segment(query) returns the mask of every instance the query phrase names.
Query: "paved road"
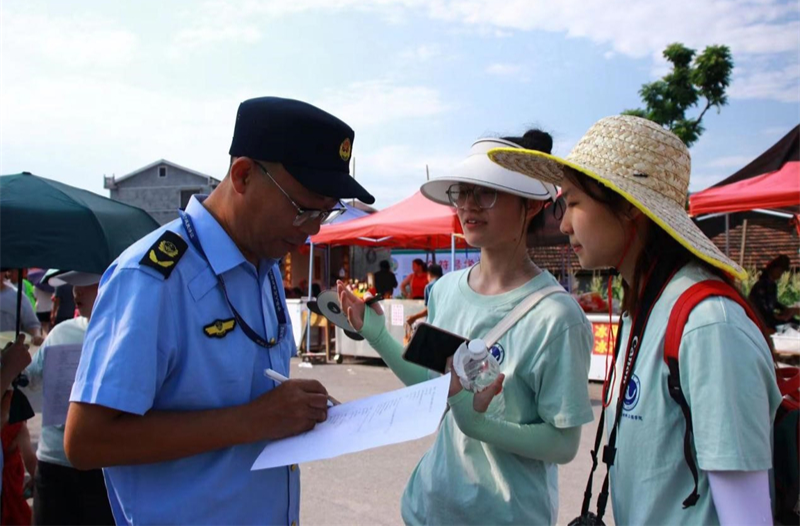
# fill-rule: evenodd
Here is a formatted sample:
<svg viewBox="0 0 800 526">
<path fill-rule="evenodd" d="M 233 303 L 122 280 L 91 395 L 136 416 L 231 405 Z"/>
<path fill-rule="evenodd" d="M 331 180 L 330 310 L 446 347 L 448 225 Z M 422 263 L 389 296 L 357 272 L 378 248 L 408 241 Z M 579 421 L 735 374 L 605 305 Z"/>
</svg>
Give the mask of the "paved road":
<svg viewBox="0 0 800 526">
<path fill-rule="evenodd" d="M 336 525 L 401 525 L 399 502 L 404 488 L 417 463 L 433 442 L 433 435 L 419 440 L 328 460 L 301 465 L 302 476 L 301 522 L 307 526 Z M 301 368 L 299 360 L 294 359 L 291 368 L 291 377 L 319 379 L 326 386 L 331 394 L 342 401 L 352 400 L 402 387 L 400 381 L 383 365 L 367 362 L 321 365 L 315 365 L 311 368 Z M 596 427 L 596 420 L 594 424 L 584 427 L 579 454 L 575 461 L 561 468 L 559 473 L 560 503 L 559 524 L 566 524 L 579 513 L 590 464 L 590 451 Z M 599 415 L 600 385 L 589 384 L 596 419 Z M 33 440 L 38 440 L 41 428 L 41 420 L 38 414 L 29 424 Z M 41 406 L 41 396 L 33 392 L 31 396 L 32 405 L 39 413 Z M 594 495 L 598 493 L 601 480 L 595 480 Z M 606 516 L 606 524 L 613 525 L 613 518 Z"/>
<path fill-rule="evenodd" d="M 410 475 L 421 457 L 432 444 L 434 436 L 430 436 L 419 440 L 328 460 L 303 464 L 301 512 L 301 522 L 308 526 L 339 524 L 356 525 L 400 525 L 400 498 Z M 295 360 L 292 365 L 291 377 L 319 379 L 333 396 L 345 401 L 402 387 L 401 382 L 385 366 L 368 364 L 316 365 L 311 369 L 300 368 Z M 559 468 L 560 510 L 558 524 L 566 524 L 579 513 L 591 462 L 590 455 L 597 421 L 584 428 L 581 439 L 581 448 L 575 461 Z M 589 384 L 596 420 L 599 416 L 601 385 Z M 602 480 L 595 480 L 595 496 L 599 491 Z M 606 516 L 605 524 L 613 525 L 613 519 Z"/>
</svg>

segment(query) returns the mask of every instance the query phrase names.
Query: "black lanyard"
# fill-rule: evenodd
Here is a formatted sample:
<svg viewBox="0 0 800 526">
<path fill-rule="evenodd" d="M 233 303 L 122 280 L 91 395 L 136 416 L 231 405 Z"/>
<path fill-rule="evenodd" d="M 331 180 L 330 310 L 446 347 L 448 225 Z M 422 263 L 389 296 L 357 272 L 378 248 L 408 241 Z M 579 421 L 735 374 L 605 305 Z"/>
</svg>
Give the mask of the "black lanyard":
<svg viewBox="0 0 800 526">
<path fill-rule="evenodd" d="M 268 273 L 274 306 L 279 326 L 278 336 L 277 340 L 273 338 L 268 342 L 247 324 L 232 304 L 227 293 L 224 281 L 221 276 L 217 275 L 217 279 L 226 300 L 231 310 L 236 321 L 249 339 L 261 347 L 269 349 L 277 345 L 285 337 L 287 323 L 285 310 L 280 299 L 277 283 L 273 270 L 269 268 Z M 204 260 L 210 264 L 197 235 L 191 219 L 185 212 L 179 211 L 180 216 L 190 241 L 197 250 Z"/>
<path fill-rule="evenodd" d="M 616 453 L 616 439 L 622 415 L 625 395 L 632 377 L 640 347 L 649 318 L 656 303 L 665 289 L 684 262 L 679 259 L 663 258 L 667 261 L 655 261 L 647 276 L 637 311 L 633 318 L 633 322 L 624 357 L 623 375 L 620 384 L 615 415 L 608 443 L 604 448 L 601 457 L 607 468 L 606 475 L 598 499 L 596 515 L 592 514 L 601 525 L 609 494 L 609 477 L 610 467 L 614 464 Z M 605 409 L 602 410 L 595 440 L 595 446 L 591 453 L 593 463 L 584 495 L 582 516 L 588 515 L 591 502 L 592 479 L 598 465 L 598 455 L 604 431 Z M 622 319 L 620 317 L 614 353 L 614 366 L 612 384 L 616 381 L 616 361 L 619 356 L 622 336 Z"/>
</svg>

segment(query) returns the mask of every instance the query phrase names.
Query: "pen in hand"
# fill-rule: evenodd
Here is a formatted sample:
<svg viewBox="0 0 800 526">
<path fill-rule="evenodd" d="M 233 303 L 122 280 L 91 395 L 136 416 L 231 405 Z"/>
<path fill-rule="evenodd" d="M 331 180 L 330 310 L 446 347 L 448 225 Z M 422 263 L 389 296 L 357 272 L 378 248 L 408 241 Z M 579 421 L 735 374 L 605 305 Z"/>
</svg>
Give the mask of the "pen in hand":
<svg viewBox="0 0 800 526">
<path fill-rule="evenodd" d="M 290 379 L 281 374 L 269 368 L 264 370 L 264 375 L 279 384 L 289 380 Z M 340 405 L 340 402 L 333 397 L 328 394 L 328 406 L 332 407 L 336 405 Z"/>
</svg>

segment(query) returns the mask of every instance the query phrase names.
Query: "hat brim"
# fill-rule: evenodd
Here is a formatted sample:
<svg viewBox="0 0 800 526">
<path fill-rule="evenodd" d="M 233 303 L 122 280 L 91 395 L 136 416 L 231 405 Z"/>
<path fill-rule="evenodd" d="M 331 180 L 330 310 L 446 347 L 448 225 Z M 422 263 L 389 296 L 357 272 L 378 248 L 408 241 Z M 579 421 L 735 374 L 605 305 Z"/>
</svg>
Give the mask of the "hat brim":
<svg viewBox="0 0 800 526">
<path fill-rule="evenodd" d="M 549 201 L 557 199 L 557 189 L 552 185 L 545 185 L 542 181 L 528 177 L 516 171 L 504 169 L 488 161 L 485 155 L 473 155 L 468 157 L 458 164 L 451 174 L 431 179 L 421 186 L 420 191 L 428 199 L 441 204 L 451 206 L 447 191 L 452 184 L 463 183 L 492 188 L 498 191 L 534 200 Z"/>
<path fill-rule="evenodd" d="M 346 199 L 355 198 L 367 204 L 375 203 L 375 198 L 347 172 L 320 169 L 301 165 L 289 164 L 283 164 L 284 168 L 307 189 L 324 196 L 339 199 Z"/>
<path fill-rule="evenodd" d="M 746 278 L 747 274 L 743 268 L 722 253 L 719 249 L 694 223 L 684 209 L 658 192 L 625 178 L 580 165 L 559 157 L 535 151 L 510 148 L 496 148 L 488 152 L 490 159 L 504 168 L 515 171 L 545 182 L 562 185 L 564 177 L 564 167 L 569 167 L 597 181 L 624 198 L 652 220 L 691 253 L 709 264 L 740 279 Z"/>
<path fill-rule="evenodd" d="M 98 284 L 102 277 L 102 275 L 83 272 L 73 271 L 69 271 L 52 276 L 47 280 L 50 285 L 55 287 L 63 285 L 80 286 L 88 286 Z"/>
</svg>

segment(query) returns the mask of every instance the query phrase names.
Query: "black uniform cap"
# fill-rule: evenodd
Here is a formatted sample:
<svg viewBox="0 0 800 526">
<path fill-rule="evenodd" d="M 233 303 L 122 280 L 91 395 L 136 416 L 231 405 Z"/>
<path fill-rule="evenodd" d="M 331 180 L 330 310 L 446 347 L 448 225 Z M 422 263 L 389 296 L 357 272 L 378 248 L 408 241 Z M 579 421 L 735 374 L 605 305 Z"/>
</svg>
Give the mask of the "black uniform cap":
<svg viewBox="0 0 800 526">
<path fill-rule="evenodd" d="M 374 203 L 374 198 L 348 172 L 355 132 L 344 122 L 332 115 L 314 106 L 300 101 L 273 97 L 262 97 L 247 100 L 239 104 L 230 155 L 238 157 L 243 156 L 258 160 L 282 163 L 289 173 L 308 189 L 324 196 L 338 198 L 356 198 L 368 204 Z"/>
</svg>

